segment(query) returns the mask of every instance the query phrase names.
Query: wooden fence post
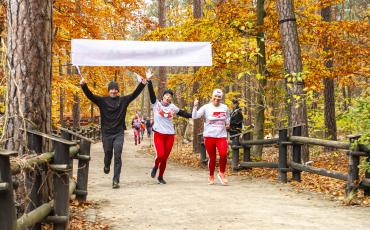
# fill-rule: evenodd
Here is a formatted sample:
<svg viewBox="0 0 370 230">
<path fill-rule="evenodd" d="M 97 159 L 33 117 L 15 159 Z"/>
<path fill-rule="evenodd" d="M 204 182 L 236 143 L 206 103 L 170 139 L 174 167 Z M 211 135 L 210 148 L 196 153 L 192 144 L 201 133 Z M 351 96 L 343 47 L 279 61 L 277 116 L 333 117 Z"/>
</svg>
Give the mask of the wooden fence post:
<svg viewBox="0 0 370 230">
<path fill-rule="evenodd" d="M 78 162 L 78 167 L 77 180 L 76 191 L 75 191 L 77 200 L 86 201 L 87 194 L 88 180 L 89 164 L 90 158 L 90 154 L 91 142 L 87 140 L 82 138 L 80 144 L 80 150 L 78 156 L 77 154 Z"/>
<path fill-rule="evenodd" d="M 239 136 L 241 135 L 237 135 L 232 138 L 232 146 L 231 144 L 232 152 L 232 170 L 235 172 L 239 170 Z"/>
<path fill-rule="evenodd" d="M 251 147 L 252 146 L 248 145 L 243 144 L 243 162 L 250 162 L 251 160 Z M 242 139 L 245 140 L 243 141 L 252 140 L 252 132 L 248 132 L 243 134 Z"/>
<path fill-rule="evenodd" d="M 359 168 L 358 168 L 360 161 L 360 156 L 355 154 L 352 154 L 352 151 L 358 151 L 358 146 L 357 149 L 351 149 L 349 153 L 348 173 L 348 177 L 346 187 L 346 196 L 347 198 L 357 193 L 357 187 L 359 176 Z M 360 138 L 360 135 L 351 135 L 350 138 L 350 143 L 352 143 L 359 138 Z"/>
<path fill-rule="evenodd" d="M 93 131 L 92 132 L 92 138 L 95 142 L 96 138 L 96 128 L 94 127 L 92 127 Z"/>
<path fill-rule="evenodd" d="M 279 182 L 283 183 L 287 183 L 287 143 L 286 143 L 288 139 L 288 130 L 286 129 L 280 129 L 279 132 L 279 151 L 278 174 L 278 178 Z"/>
<path fill-rule="evenodd" d="M 55 151 L 54 158 L 54 164 L 49 166 L 55 171 L 53 179 L 54 187 L 54 211 L 55 215 L 68 221 L 65 222 L 54 222 L 54 230 L 59 230 L 59 229 L 63 230 L 67 229 L 68 225 L 69 213 L 69 173 L 68 173 L 70 162 L 69 149 L 69 145 L 60 142 L 54 141 L 54 147 Z"/>
<path fill-rule="evenodd" d="M 203 134 L 198 134 L 198 142 L 200 146 L 200 163 L 202 167 L 206 166 L 207 160 L 206 153 L 206 149 L 205 147 Z"/>
<path fill-rule="evenodd" d="M 364 195 L 366 196 L 370 196 L 370 187 L 365 187 L 364 190 Z M 365 173 L 365 178 L 370 180 L 370 172 L 366 170 Z M 370 164 L 370 157 L 366 157 L 366 161 Z"/>
<path fill-rule="evenodd" d="M 40 188 L 42 185 L 42 176 L 41 171 L 42 169 L 46 169 L 44 165 L 37 166 L 41 169 L 40 170 L 36 169 L 37 170 L 26 173 L 26 187 L 32 190 L 30 191 L 29 196 L 29 202 L 26 209 L 27 213 L 28 213 L 40 206 L 43 202 L 42 190 Z M 38 135 L 28 132 L 27 133 L 28 138 L 27 141 L 28 149 L 33 152 L 38 154 L 39 156 L 42 152 L 42 137 Z M 30 229 L 37 230 L 41 229 L 41 223 L 37 223 Z"/>
<path fill-rule="evenodd" d="M 72 141 L 73 137 L 73 135 L 63 130 L 61 130 L 61 137 L 66 140 Z M 72 178 L 73 176 L 73 158 L 70 158 L 69 161 L 69 168 L 70 166 L 69 177 Z"/>
<path fill-rule="evenodd" d="M 293 143 L 293 162 L 300 164 L 301 164 L 301 147 L 302 145 L 298 143 Z M 296 169 L 293 169 L 293 180 L 300 182 L 301 180 L 301 171 Z M 302 126 L 301 125 L 293 127 L 293 136 L 301 136 L 302 134 Z"/>
<path fill-rule="evenodd" d="M 14 201 L 12 180 L 10 168 L 10 156 L 16 156 L 18 152 L 12 151 L 0 151 L 0 203 L 1 207 L 0 212 L 0 217 L 1 229 L 8 230 L 16 230 L 17 226 L 16 211 Z"/>
</svg>

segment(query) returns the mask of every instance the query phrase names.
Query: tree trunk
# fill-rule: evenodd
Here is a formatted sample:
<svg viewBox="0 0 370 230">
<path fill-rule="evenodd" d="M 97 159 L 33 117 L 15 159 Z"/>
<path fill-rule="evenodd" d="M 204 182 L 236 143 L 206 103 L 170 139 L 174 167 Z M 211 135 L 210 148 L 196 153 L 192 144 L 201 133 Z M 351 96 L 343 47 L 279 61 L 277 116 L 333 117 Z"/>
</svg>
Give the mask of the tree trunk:
<svg viewBox="0 0 370 230">
<path fill-rule="evenodd" d="M 166 67 L 159 67 L 159 77 L 158 88 L 158 92 L 157 94 L 159 98 L 161 98 L 166 87 L 167 79 L 167 72 Z M 164 0 L 158 0 L 158 10 L 159 16 L 158 14 L 159 21 L 159 25 L 161 28 L 165 28 L 166 26 L 166 1 Z"/>
<path fill-rule="evenodd" d="M 297 27 L 295 19 L 293 0 L 277 0 L 277 5 L 279 24 L 279 28 L 281 36 L 281 40 L 284 57 L 284 64 L 286 75 L 287 89 L 289 100 L 289 104 L 290 124 L 293 125 L 307 124 L 307 116 L 306 103 L 303 90 L 304 86 L 304 82 L 302 78 L 302 65 L 301 52 L 298 37 Z M 308 149 L 306 146 L 302 152 L 302 159 L 305 163 L 309 158 Z M 303 131 L 303 137 L 308 135 L 307 126 L 304 126 Z"/>
<path fill-rule="evenodd" d="M 193 152 L 195 153 L 199 153 L 200 151 L 200 147 L 199 143 L 198 134 L 202 132 L 203 128 L 203 119 L 195 119 L 193 123 Z M 197 19 L 203 18 L 202 17 L 202 5 L 201 0 L 193 0 L 193 17 Z M 193 95 L 197 93 L 199 89 L 200 86 L 198 81 L 194 81 L 192 92 L 193 92 Z M 195 75 L 199 68 L 200 67 L 193 67 L 194 75 Z M 200 100 L 200 104 L 204 103 L 202 102 L 204 101 Z"/>
<path fill-rule="evenodd" d="M 248 74 L 244 75 L 245 79 L 244 84 L 245 97 L 246 101 L 245 114 L 245 124 L 251 128 L 252 124 L 252 106 L 251 99 L 252 101 L 251 86 L 251 82 L 250 75 L 246 75 Z"/>
<path fill-rule="evenodd" d="M 74 99 L 72 110 L 73 126 L 74 129 L 76 129 L 80 128 L 80 98 L 77 93 L 73 95 L 73 101 Z"/>
<path fill-rule="evenodd" d="M 262 139 L 264 138 L 265 106 L 266 106 L 265 99 L 265 87 L 267 82 L 266 77 L 267 77 L 266 64 L 264 33 L 264 18 L 266 14 L 264 8 L 264 4 L 265 0 L 257 0 L 257 9 L 256 7 L 257 15 L 257 24 L 258 28 L 257 39 L 257 46 L 261 55 L 257 55 L 258 73 L 261 77 L 258 81 L 258 85 L 256 97 L 256 112 L 255 114 L 256 116 L 255 123 L 253 139 Z M 262 152 L 263 146 L 256 145 L 258 146 L 253 146 L 253 152 L 255 156 L 262 157 Z"/>
<path fill-rule="evenodd" d="M 325 128 L 325 136 L 327 139 L 336 140 L 337 138 L 337 131 L 335 115 L 335 108 L 334 85 L 334 81 L 333 76 L 329 76 L 324 79 L 324 101 L 325 107 L 324 105 Z M 327 7 L 322 9 L 321 12 L 322 19 L 327 22 L 330 22 L 331 18 L 331 7 L 329 6 Z M 330 58 L 325 64 L 326 67 L 330 72 L 333 67 L 333 62 Z M 325 37 L 324 40 L 324 51 L 328 51 L 331 49 L 330 48 L 327 44 L 327 37 Z"/>
<path fill-rule="evenodd" d="M 59 87 L 59 121 L 61 126 L 64 127 L 65 127 L 64 118 L 64 91 L 62 87 Z M 60 56 L 58 62 L 59 64 L 59 71 L 60 81 L 62 81 L 63 71 L 62 62 Z"/>
<path fill-rule="evenodd" d="M 22 1 L 8 1 L 8 52 L 7 56 L 10 69 L 10 75 L 8 79 L 8 106 L 5 133 L 5 145 L 8 150 L 24 150 L 26 146 L 24 133 L 20 129 L 30 128 L 38 130 L 45 133 L 50 133 L 51 129 L 51 98 L 52 42 L 52 1 L 48 0 L 26 0 Z"/>
<path fill-rule="evenodd" d="M 90 104 L 90 122 L 93 124 L 95 120 L 94 113 L 94 104 L 92 101 Z M 96 87 L 96 82 L 94 79 L 93 86 L 95 90 Z"/>
</svg>

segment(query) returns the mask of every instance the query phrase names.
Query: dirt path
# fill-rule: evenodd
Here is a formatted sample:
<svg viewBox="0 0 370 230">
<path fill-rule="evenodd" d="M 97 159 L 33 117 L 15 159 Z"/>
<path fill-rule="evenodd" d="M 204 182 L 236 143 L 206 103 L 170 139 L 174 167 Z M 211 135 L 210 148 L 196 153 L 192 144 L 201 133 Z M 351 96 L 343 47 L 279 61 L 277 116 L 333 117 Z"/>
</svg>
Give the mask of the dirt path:
<svg viewBox="0 0 370 230">
<path fill-rule="evenodd" d="M 90 166 L 88 199 L 99 202 L 101 206 L 97 216 L 106 219 L 113 229 L 219 229 L 298 229 L 302 230 L 307 229 L 336 229 L 370 229 L 370 208 L 350 207 L 344 207 L 337 203 L 323 199 L 316 195 L 294 193 L 287 185 L 273 184 L 265 181 L 240 177 L 230 177 L 230 186 L 207 186 L 207 171 L 190 168 L 178 165 L 174 163 L 169 163 L 165 175 L 168 185 L 158 185 L 155 180 L 148 176 L 154 159 L 137 152 L 141 147 L 133 145 L 133 137 L 129 130 L 125 136 L 123 159 L 123 170 L 121 176 L 121 188 L 116 190 L 111 189 L 111 182 L 112 174 L 106 176 L 103 172 L 103 154 L 101 142 L 92 146 L 92 160 Z M 150 140 L 146 140 L 143 145 L 148 145 Z"/>
</svg>

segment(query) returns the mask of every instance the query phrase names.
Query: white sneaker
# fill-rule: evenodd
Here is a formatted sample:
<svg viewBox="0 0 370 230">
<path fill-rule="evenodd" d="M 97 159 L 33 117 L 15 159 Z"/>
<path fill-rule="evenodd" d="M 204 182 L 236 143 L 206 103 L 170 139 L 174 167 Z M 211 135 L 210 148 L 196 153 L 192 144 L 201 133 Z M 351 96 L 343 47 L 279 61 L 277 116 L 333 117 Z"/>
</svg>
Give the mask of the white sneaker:
<svg viewBox="0 0 370 230">
<path fill-rule="evenodd" d="M 220 173 L 218 173 L 217 176 L 218 179 L 222 185 L 227 185 L 228 183 L 228 181 L 225 175 Z"/>
</svg>

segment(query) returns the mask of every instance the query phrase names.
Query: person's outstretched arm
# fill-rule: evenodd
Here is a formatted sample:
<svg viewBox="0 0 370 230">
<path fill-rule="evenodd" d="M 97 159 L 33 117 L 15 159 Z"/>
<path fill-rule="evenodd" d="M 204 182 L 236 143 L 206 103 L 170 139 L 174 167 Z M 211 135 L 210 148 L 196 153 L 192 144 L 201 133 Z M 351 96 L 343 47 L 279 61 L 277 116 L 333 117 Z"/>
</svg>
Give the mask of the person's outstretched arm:
<svg viewBox="0 0 370 230">
<path fill-rule="evenodd" d="M 191 114 L 186 111 L 180 109 L 177 113 L 177 115 L 185 118 L 192 118 L 192 114 Z"/>
<path fill-rule="evenodd" d="M 94 95 L 89 89 L 86 82 L 84 78 L 82 76 L 80 83 L 80 85 L 83 91 L 87 98 L 97 105 L 99 106 L 101 99 L 101 97 L 99 96 Z"/>
<path fill-rule="evenodd" d="M 194 103 L 194 105 L 192 113 L 192 119 L 197 119 L 203 116 L 205 112 L 205 105 L 204 105 L 198 110 L 197 111 L 198 104 L 198 100 L 195 100 Z"/>
<path fill-rule="evenodd" d="M 230 127 L 230 113 L 228 109 L 227 108 L 226 115 L 226 119 L 225 123 L 226 129 L 229 129 Z"/>
<path fill-rule="evenodd" d="M 148 80 L 148 88 L 150 99 L 151 104 L 155 104 L 157 99 L 156 100 L 156 96 L 154 90 L 153 85 L 151 80 Z"/>
<path fill-rule="evenodd" d="M 134 73 L 141 82 L 132 94 L 125 96 L 129 98 L 129 102 L 133 101 L 141 92 L 144 88 L 147 83 L 148 80 L 149 82 L 152 76 L 153 76 L 151 71 L 152 70 L 148 69 L 146 71 L 146 79 L 142 78 L 139 74 L 135 73 Z"/>
</svg>

